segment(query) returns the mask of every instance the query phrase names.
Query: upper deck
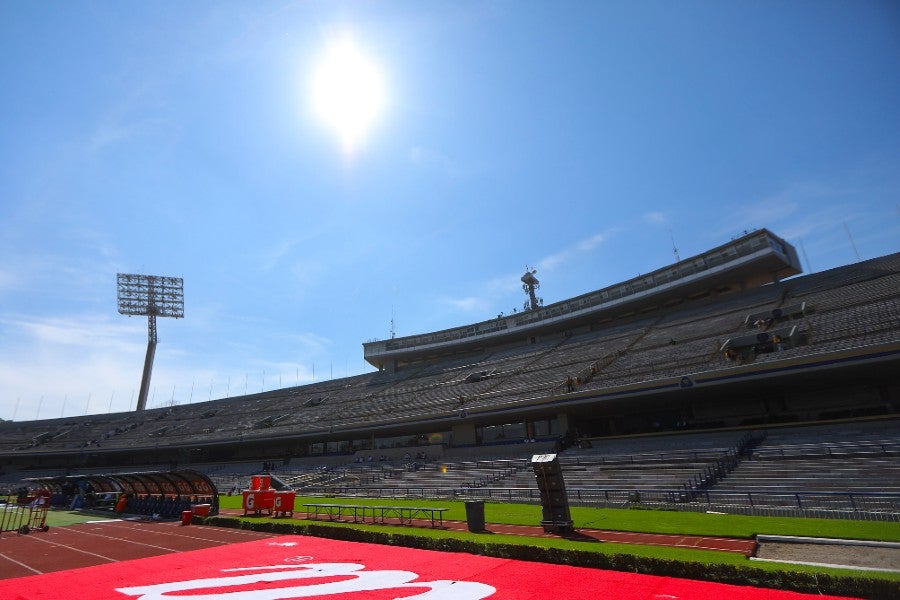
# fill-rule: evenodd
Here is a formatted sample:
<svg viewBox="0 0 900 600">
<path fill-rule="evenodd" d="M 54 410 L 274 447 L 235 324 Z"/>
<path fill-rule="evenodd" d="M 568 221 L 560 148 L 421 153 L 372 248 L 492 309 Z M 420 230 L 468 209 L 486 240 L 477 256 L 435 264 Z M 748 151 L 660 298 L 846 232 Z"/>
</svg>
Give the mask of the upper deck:
<svg viewBox="0 0 900 600">
<path fill-rule="evenodd" d="M 363 343 L 365 360 L 379 369 L 393 370 L 405 364 L 411 364 L 443 355 L 476 350 L 481 347 L 528 339 L 543 334 L 583 326 L 632 312 L 639 312 L 673 304 L 714 292 L 724 292 L 761 286 L 802 272 L 795 248 L 765 228 L 747 234 L 701 254 L 617 284 L 536 309 L 440 331 Z"/>
</svg>

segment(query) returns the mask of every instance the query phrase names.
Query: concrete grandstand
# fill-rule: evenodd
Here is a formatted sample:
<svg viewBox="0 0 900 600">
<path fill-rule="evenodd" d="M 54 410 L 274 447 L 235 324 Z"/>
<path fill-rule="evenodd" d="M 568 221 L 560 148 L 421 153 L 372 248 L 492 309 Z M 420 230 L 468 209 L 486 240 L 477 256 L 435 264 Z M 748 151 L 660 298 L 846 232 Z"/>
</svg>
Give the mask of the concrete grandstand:
<svg viewBox="0 0 900 600">
<path fill-rule="evenodd" d="M 574 298 L 459 328 L 363 344 L 364 356 L 377 370 L 372 373 L 231 398 L 143 411 L 0 424 L 1 487 L 14 488 L 27 478 L 116 470 L 189 468 L 207 473 L 221 489 L 240 488 L 265 461 L 281 482 L 303 493 L 496 498 L 540 502 L 528 460 L 535 453 L 559 451 L 572 501 L 613 507 L 637 503 L 703 509 L 770 511 L 872 518 L 900 519 L 900 385 L 895 374 L 900 366 L 900 253 L 804 276 L 793 247 L 768 230 L 759 230 L 649 274 Z"/>
</svg>

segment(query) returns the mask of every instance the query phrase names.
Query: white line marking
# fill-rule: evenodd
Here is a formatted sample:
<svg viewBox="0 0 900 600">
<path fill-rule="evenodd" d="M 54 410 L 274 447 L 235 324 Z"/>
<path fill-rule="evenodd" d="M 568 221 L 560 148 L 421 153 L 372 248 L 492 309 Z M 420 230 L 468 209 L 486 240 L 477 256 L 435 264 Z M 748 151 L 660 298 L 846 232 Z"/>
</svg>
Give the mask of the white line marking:
<svg viewBox="0 0 900 600">
<path fill-rule="evenodd" d="M 79 531 L 80 534 L 93 536 L 136 545 L 153 548 L 170 552 L 179 552 L 180 550 L 165 547 L 152 544 L 149 544 L 125 538 L 105 535 L 101 534 L 84 531 Z"/>
<path fill-rule="evenodd" d="M 191 528 L 184 528 L 179 525 L 169 528 L 175 530 L 169 531 L 146 527 L 137 524 L 138 526 L 125 527 L 127 530 L 144 532 L 149 531 L 155 531 L 161 534 L 170 536 L 202 541 L 225 545 L 235 543 L 233 539 L 224 540 L 177 533 L 175 531 L 187 531 Z M 238 530 L 218 528 L 217 533 L 227 531 L 229 537 L 240 536 L 251 537 L 255 539 L 273 537 L 273 534 L 262 532 L 256 532 L 248 530 Z M 216 531 L 216 527 L 212 529 L 202 529 L 202 531 Z"/>
<path fill-rule="evenodd" d="M 22 567 L 36 574 L 43 574 L 43 572 L 33 568 L 28 565 L 11 558 L 3 553 L 0 553 L 0 557 L 6 560 Z"/>
<path fill-rule="evenodd" d="M 47 540 L 34 536 L 30 536 L 26 539 L 34 540 L 36 542 L 45 543 L 50 545 L 68 549 L 76 552 L 92 556 L 111 562 L 118 562 L 117 559 L 112 558 L 87 551 L 74 547 Z"/>
</svg>

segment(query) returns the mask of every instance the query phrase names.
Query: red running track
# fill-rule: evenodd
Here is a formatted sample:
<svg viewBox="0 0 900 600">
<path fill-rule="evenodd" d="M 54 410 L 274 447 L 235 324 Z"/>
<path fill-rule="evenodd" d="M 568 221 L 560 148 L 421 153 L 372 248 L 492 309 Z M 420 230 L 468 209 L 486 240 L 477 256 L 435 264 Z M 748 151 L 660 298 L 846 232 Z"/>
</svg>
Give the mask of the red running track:
<svg viewBox="0 0 900 600">
<path fill-rule="evenodd" d="M 168 522 L 106 520 L 52 528 L 45 532 L 35 531 L 26 535 L 6 532 L 0 535 L 0 579 L 6 579 L 112 563 L 129 560 L 215 547 L 272 537 L 271 534 L 215 527 L 181 527 L 179 523 Z"/>
<path fill-rule="evenodd" d="M 648 545 L 725 551 L 739 553 L 749 557 L 754 555 L 758 543 L 754 540 L 730 538 L 624 532 L 607 530 L 579 529 L 572 534 L 565 536 L 575 540 Z M 561 537 L 556 534 L 545 533 L 541 527 L 491 524 L 485 527 L 492 533 L 541 537 Z M 467 524 L 456 522 L 444 522 L 448 529 L 467 530 Z"/>
<path fill-rule="evenodd" d="M 749 557 L 755 554 L 757 547 L 757 541 L 745 539 L 665 534 L 654 534 L 580 528 L 573 534 L 566 537 L 583 541 L 597 541 L 617 543 L 661 546 L 724 551 L 739 553 Z M 541 526 L 511 525 L 490 523 L 485 526 L 488 533 L 536 537 L 559 538 L 558 534 L 546 533 Z M 444 520 L 443 529 L 459 531 L 467 531 L 468 527 L 466 522 Z M 240 516 L 244 514 L 242 510 L 224 509 L 219 514 L 233 516 Z M 417 527 L 430 527 L 429 520 L 414 520 L 413 525 Z M 319 521 L 328 522 L 328 518 L 320 518 Z M 388 520 L 387 524 L 399 525 Z"/>
<path fill-rule="evenodd" d="M 388 600 L 395 599 L 438 600 L 524 600 L 537 599 L 594 600 L 601 597 L 619 600 L 665 599 L 792 600 L 824 600 L 835 597 L 806 595 L 792 592 L 503 559 L 297 536 L 281 536 L 72 570 L 0 581 L 0 598 L 11 600 L 45 600 L 51 598 L 90 598 L 94 600 L 161 600 L 178 598 L 194 600 L 270 600 L 300 598 L 321 598 L 327 600 Z M 198 527 L 188 529 L 203 536 L 213 528 Z"/>
</svg>

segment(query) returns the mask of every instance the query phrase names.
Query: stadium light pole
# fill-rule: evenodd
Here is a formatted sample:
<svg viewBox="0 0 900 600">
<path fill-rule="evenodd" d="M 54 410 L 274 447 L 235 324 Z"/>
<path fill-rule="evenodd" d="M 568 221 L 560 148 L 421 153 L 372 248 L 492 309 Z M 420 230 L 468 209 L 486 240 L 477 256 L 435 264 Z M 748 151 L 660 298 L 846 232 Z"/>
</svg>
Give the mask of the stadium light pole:
<svg viewBox="0 0 900 600">
<path fill-rule="evenodd" d="M 148 316 L 148 344 L 142 376 L 140 391 L 136 411 L 140 412 L 146 408 L 149 386 L 158 338 L 157 337 L 156 316 L 180 318 L 184 318 L 184 305 L 183 282 L 181 278 L 119 273 L 117 277 L 118 303 L 118 313 L 130 316 Z"/>
</svg>

